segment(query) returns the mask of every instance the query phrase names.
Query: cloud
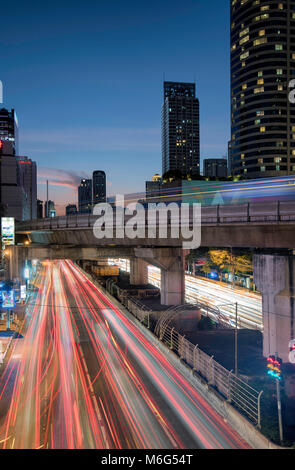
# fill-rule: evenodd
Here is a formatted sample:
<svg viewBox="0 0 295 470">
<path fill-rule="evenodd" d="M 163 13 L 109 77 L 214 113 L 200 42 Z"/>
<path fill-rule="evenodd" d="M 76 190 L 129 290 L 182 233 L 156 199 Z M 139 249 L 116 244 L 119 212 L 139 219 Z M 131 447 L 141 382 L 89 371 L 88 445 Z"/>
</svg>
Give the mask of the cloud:
<svg viewBox="0 0 295 470">
<path fill-rule="evenodd" d="M 160 149 L 160 129 L 154 128 L 143 128 L 139 129 L 129 128 L 88 127 L 87 127 L 83 128 L 74 128 L 35 130 L 23 130 L 21 133 L 21 140 L 23 144 L 40 144 L 52 147 L 55 151 L 57 146 L 70 149 L 105 151 L 134 151 L 138 152 L 139 148 L 142 151 L 154 151 Z"/>
<path fill-rule="evenodd" d="M 77 190 L 79 184 L 81 179 L 89 177 L 83 170 L 81 173 L 73 172 L 74 171 L 61 170 L 53 168 L 43 167 L 38 167 L 38 184 L 46 184 L 47 179 L 51 185 L 56 186 L 61 186 Z"/>
</svg>

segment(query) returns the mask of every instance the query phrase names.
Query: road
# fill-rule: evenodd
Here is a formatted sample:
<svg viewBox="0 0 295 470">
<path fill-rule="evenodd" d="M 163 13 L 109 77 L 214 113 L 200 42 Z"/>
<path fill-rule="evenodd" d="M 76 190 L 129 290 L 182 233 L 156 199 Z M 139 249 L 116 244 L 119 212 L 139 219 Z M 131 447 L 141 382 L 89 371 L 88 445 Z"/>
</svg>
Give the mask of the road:
<svg viewBox="0 0 295 470">
<path fill-rule="evenodd" d="M 209 449 L 242 448 L 249 447 L 233 429 L 218 415 L 196 390 L 153 344 L 149 342 L 138 327 L 120 310 L 70 261 L 52 261 L 44 263 L 34 283 L 38 286 L 29 299 L 20 338 L 15 340 L 10 356 L 0 380 L 0 444 L 3 449 L 47 448 L 150 449 L 205 448 Z"/>
<path fill-rule="evenodd" d="M 235 326 L 235 303 L 238 302 L 238 327 L 263 330 L 262 311 L 262 299 L 260 294 L 247 291 L 236 286 L 234 289 L 229 285 L 216 281 L 208 280 L 197 276 L 185 275 L 185 300 L 190 303 L 199 302 L 213 306 L 218 306 L 224 317 L 227 317 L 231 326 Z M 157 287 L 160 287 L 160 281 L 161 277 L 159 269 L 153 266 L 148 266 L 148 274 L 149 282 Z M 126 260 L 121 259 L 114 261 L 120 268 L 129 272 L 129 262 L 126 263 Z"/>
</svg>

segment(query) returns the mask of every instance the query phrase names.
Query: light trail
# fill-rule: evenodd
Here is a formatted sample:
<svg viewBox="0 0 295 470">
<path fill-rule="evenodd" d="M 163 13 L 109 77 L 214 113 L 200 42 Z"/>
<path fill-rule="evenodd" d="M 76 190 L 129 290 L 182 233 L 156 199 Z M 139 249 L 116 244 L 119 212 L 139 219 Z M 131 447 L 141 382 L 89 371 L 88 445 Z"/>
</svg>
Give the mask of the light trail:
<svg viewBox="0 0 295 470">
<path fill-rule="evenodd" d="M 235 303 L 238 302 L 238 328 L 244 328 L 257 329 L 262 331 L 263 327 L 262 310 L 262 299 L 260 294 L 248 292 L 244 289 L 240 289 L 237 287 L 233 288 L 229 285 L 215 281 L 207 280 L 203 278 L 189 275 L 185 275 L 185 300 L 189 303 L 194 303 L 198 301 L 213 307 L 218 307 L 223 316 L 227 318 L 231 326 L 235 327 Z M 148 281 L 160 289 L 161 278 L 160 269 L 153 266 L 148 266 Z M 122 270 L 130 272 L 130 265 L 128 260 L 122 259 L 110 261 L 118 265 Z"/>
<path fill-rule="evenodd" d="M 26 322 L 23 329 L 23 337 L 14 341 L 12 353 L 0 383 L 0 409 L 2 417 L 0 432 L 0 444 L 1 448 L 108 448 L 129 449 L 134 448 L 151 449 L 196 448 L 245 448 L 249 447 L 241 438 L 211 407 L 197 391 L 154 345 L 148 341 L 139 328 L 118 308 L 70 261 L 47 262 L 38 276 L 39 288 L 28 303 Z"/>
</svg>

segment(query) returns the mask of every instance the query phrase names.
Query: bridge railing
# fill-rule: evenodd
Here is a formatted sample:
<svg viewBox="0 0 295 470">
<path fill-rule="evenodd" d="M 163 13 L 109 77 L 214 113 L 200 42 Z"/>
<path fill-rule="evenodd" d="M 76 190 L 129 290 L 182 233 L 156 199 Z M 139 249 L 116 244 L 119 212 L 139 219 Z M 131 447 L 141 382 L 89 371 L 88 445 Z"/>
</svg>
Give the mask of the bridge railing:
<svg viewBox="0 0 295 470">
<path fill-rule="evenodd" d="M 179 357 L 191 367 L 193 371 L 201 376 L 210 386 L 214 388 L 250 420 L 256 424 L 260 429 L 261 425 L 261 417 L 260 404 L 262 392 L 256 390 L 243 380 L 214 360 L 214 356 L 210 356 L 201 350 L 198 346 L 193 344 L 173 328 L 168 325 L 162 335 L 162 341 L 172 350 L 177 353 Z"/>
<path fill-rule="evenodd" d="M 202 225 L 235 224 L 245 224 L 249 223 L 258 224 L 265 224 L 277 222 L 290 223 L 295 222 L 295 201 L 274 201 L 261 203 L 259 202 L 243 204 L 201 206 L 201 217 Z M 92 228 L 98 216 L 90 214 L 78 214 L 70 216 L 61 216 L 53 218 L 37 219 L 29 221 L 19 222 L 16 229 L 20 231 L 41 230 L 78 229 L 81 228 Z M 125 222 L 133 216 L 125 216 Z"/>
</svg>

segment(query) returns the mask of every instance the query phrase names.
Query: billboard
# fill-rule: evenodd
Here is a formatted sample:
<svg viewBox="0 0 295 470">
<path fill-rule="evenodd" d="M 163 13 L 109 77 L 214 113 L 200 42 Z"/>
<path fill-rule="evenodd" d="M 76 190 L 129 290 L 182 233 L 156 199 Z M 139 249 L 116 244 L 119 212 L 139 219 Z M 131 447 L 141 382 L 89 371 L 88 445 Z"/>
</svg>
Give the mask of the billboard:
<svg viewBox="0 0 295 470">
<path fill-rule="evenodd" d="M 26 285 L 21 285 L 20 290 L 20 296 L 21 300 L 25 300 L 26 298 Z"/>
<path fill-rule="evenodd" d="M 2 246 L 14 245 L 15 243 L 15 222 L 14 218 L 10 217 L 2 217 L 1 220 L 1 228 Z"/>
<path fill-rule="evenodd" d="M 15 303 L 14 292 L 13 290 L 9 291 L 2 291 L 2 308 L 5 309 L 11 309 L 15 307 Z"/>
</svg>

